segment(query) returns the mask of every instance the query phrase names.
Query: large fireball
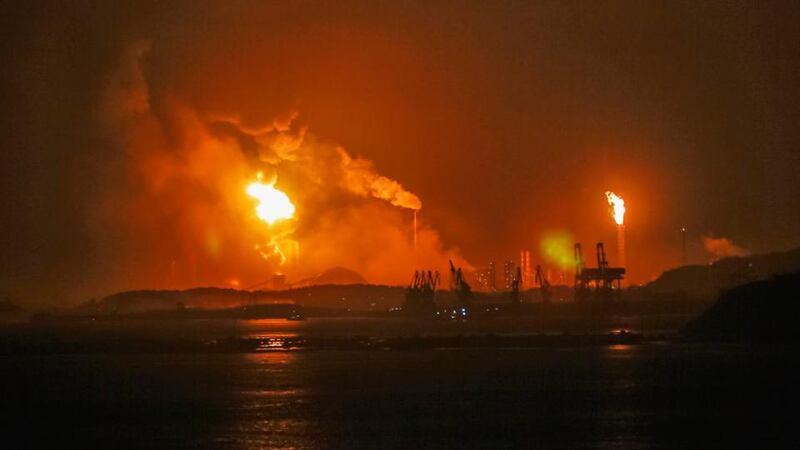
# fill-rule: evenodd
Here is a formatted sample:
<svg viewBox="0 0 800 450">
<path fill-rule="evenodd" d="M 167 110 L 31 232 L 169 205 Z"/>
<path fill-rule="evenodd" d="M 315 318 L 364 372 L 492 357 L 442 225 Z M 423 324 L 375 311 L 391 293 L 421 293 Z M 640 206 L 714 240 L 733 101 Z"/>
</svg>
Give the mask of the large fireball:
<svg viewBox="0 0 800 450">
<path fill-rule="evenodd" d="M 259 176 L 259 180 L 252 183 L 248 186 L 246 191 L 248 195 L 258 200 L 256 208 L 256 215 L 261 219 L 271 225 L 277 221 L 293 218 L 295 211 L 295 206 L 284 192 L 274 188 L 273 185 L 261 182 Z"/>
</svg>

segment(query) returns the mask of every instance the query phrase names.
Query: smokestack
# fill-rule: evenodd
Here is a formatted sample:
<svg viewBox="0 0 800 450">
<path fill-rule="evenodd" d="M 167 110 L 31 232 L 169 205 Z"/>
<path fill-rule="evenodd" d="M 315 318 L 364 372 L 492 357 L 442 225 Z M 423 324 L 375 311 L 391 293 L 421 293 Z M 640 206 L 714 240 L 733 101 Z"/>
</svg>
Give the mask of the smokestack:
<svg viewBox="0 0 800 450">
<path fill-rule="evenodd" d="M 682 226 L 681 230 L 682 242 L 682 251 L 681 262 L 684 267 L 687 263 L 686 242 L 686 228 Z"/>
<path fill-rule="evenodd" d="M 531 286 L 533 285 L 530 258 L 530 251 L 526 250 L 525 253 L 525 274 L 526 286 L 530 287 Z"/>
<path fill-rule="evenodd" d="M 605 195 L 609 206 L 611 215 L 617 226 L 617 236 L 619 267 L 626 267 L 625 246 L 625 239 L 624 216 L 626 211 L 625 202 L 623 198 L 611 191 L 606 191 Z"/>
<path fill-rule="evenodd" d="M 419 210 L 415 209 L 413 213 L 413 238 L 414 250 L 416 254 L 417 248 L 417 215 Z"/>
<path fill-rule="evenodd" d="M 521 279 L 523 287 L 529 287 L 533 284 L 531 283 L 530 262 L 530 252 L 526 250 L 520 250 L 520 263 L 519 265 L 521 273 Z"/>
</svg>

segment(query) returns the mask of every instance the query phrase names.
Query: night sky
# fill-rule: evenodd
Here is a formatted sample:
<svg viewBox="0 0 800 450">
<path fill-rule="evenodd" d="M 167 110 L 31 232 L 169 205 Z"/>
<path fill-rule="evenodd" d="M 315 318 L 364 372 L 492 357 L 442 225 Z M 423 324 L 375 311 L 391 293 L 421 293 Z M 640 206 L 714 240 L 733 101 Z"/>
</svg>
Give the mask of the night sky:
<svg viewBox="0 0 800 450">
<path fill-rule="evenodd" d="M 550 232 L 563 232 L 589 246 L 601 239 L 613 245 L 615 233 L 603 192 L 610 189 L 626 198 L 628 263 L 632 281 L 643 282 L 680 263 L 680 227 L 687 227 L 690 262 L 705 263 L 715 256 L 704 250 L 702 237 L 723 237 L 751 252 L 784 250 L 800 245 L 800 45 L 800 4 L 789 2 L 411 2 L 383 1 L 290 2 L 279 5 L 263 2 L 33 2 L 0 5 L 0 209 L 0 294 L 23 304 L 68 303 L 126 288 L 146 287 L 150 276 L 136 277 L 138 268 L 154 264 L 146 257 L 164 244 L 150 237 L 169 232 L 142 220 L 149 210 L 123 208 L 146 198 L 162 218 L 181 214 L 182 197 L 160 201 L 131 177 L 132 147 L 159 154 L 190 147 L 192 139 L 175 111 L 189 111 L 202 122 L 234 117 L 240 129 L 257 129 L 296 112 L 297 119 L 317 141 L 372 161 L 377 172 L 398 182 L 422 200 L 421 218 L 437 234 L 444 252 L 457 252 L 476 268 L 490 259 L 515 258 L 521 248 L 531 249 L 537 263 L 542 238 Z M 147 86 L 148 137 L 118 131 L 130 125 L 109 111 L 109 90 Z M 278 173 L 291 194 L 303 199 L 303 186 Z M 100 211 L 118 211 L 109 223 Z M 214 177 L 225 170 L 225 163 L 214 165 Z M 129 226 L 133 216 L 146 233 Z M 130 60 L 136 61 L 136 71 L 125 72 Z M 325 209 L 339 205 L 325 196 Z M 194 284 L 219 284 L 201 277 Z"/>
</svg>

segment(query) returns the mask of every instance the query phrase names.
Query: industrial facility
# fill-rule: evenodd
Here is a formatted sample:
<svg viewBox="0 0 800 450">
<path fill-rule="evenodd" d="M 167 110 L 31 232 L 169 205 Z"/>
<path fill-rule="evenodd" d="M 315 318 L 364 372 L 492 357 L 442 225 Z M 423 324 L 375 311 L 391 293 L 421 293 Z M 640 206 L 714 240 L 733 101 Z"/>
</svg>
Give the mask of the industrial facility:
<svg viewBox="0 0 800 450">
<path fill-rule="evenodd" d="M 609 267 L 605 252 L 604 244 L 600 241 L 596 246 L 597 268 L 589 268 L 585 266 L 580 242 L 574 245 L 575 267 L 575 301 L 580 302 L 592 299 L 600 301 L 606 301 L 621 297 L 621 284 L 626 271 L 624 267 Z"/>
<path fill-rule="evenodd" d="M 605 195 L 609 208 L 609 212 L 615 223 L 617 232 L 617 255 L 620 267 L 611 267 L 606 256 L 604 242 L 598 242 L 595 247 L 597 267 L 587 267 L 580 242 L 573 244 L 574 270 L 573 300 L 577 303 L 607 303 L 621 298 L 622 284 L 626 274 L 625 261 L 625 233 L 624 218 L 626 210 L 624 198 L 608 190 Z M 497 274 L 494 260 L 490 260 L 486 268 L 477 270 L 468 275 L 481 293 L 476 311 L 501 311 L 505 308 L 519 312 L 527 291 L 538 290 L 542 305 L 550 304 L 553 291 L 551 283 L 540 264 L 532 270 L 530 251 L 522 249 L 519 253 L 519 264 L 510 259 L 504 260 L 501 284 L 503 294 L 497 296 Z M 440 284 L 439 272 L 416 271 L 406 291 L 403 311 L 416 315 L 433 313 L 438 316 L 463 319 L 470 315 L 476 299 L 462 269 L 456 267 L 450 260 L 450 300 L 444 309 L 437 309 L 435 298 L 436 287 Z M 562 271 L 561 288 L 566 288 L 564 276 Z"/>
<path fill-rule="evenodd" d="M 436 308 L 434 301 L 434 296 L 436 288 L 440 282 L 440 275 L 438 271 L 415 271 L 413 278 L 406 290 L 403 311 L 413 314 L 431 314 Z"/>
</svg>

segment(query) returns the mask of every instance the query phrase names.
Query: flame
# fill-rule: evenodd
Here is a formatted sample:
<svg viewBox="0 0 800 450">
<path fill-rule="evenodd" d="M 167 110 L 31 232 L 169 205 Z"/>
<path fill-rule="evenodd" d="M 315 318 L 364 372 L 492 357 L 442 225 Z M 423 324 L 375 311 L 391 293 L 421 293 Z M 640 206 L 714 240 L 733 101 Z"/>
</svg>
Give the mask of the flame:
<svg viewBox="0 0 800 450">
<path fill-rule="evenodd" d="M 624 221 L 624 215 L 626 211 L 624 199 L 611 191 L 607 191 L 605 194 L 607 198 L 608 203 L 611 208 L 611 214 L 613 218 L 617 225 L 623 225 Z"/>
<path fill-rule="evenodd" d="M 295 206 L 284 192 L 274 188 L 273 185 L 261 182 L 262 175 L 258 173 L 258 180 L 252 183 L 248 186 L 246 191 L 248 195 L 258 200 L 258 204 L 256 207 L 256 215 L 262 220 L 271 225 L 277 221 L 293 218 L 295 211 Z"/>
<path fill-rule="evenodd" d="M 299 253 L 299 244 L 288 237 L 293 230 L 291 224 L 278 227 L 275 223 L 293 219 L 296 209 L 286 193 L 274 188 L 274 180 L 268 183 L 262 182 L 263 174 L 259 171 L 256 181 L 248 185 L 246 191 L 249 196 L 258 200 L 255 210 L 257 217 L 270 225 L 270 242 L 264 245 L 256 244 L 254 249 L 266 260 L 277 258 L 282 267 L 291 256 L 296 258 L 296 254 Z M 290 256 L 286 253 L 285 249 L 290 250 Z"/>
</svg>

